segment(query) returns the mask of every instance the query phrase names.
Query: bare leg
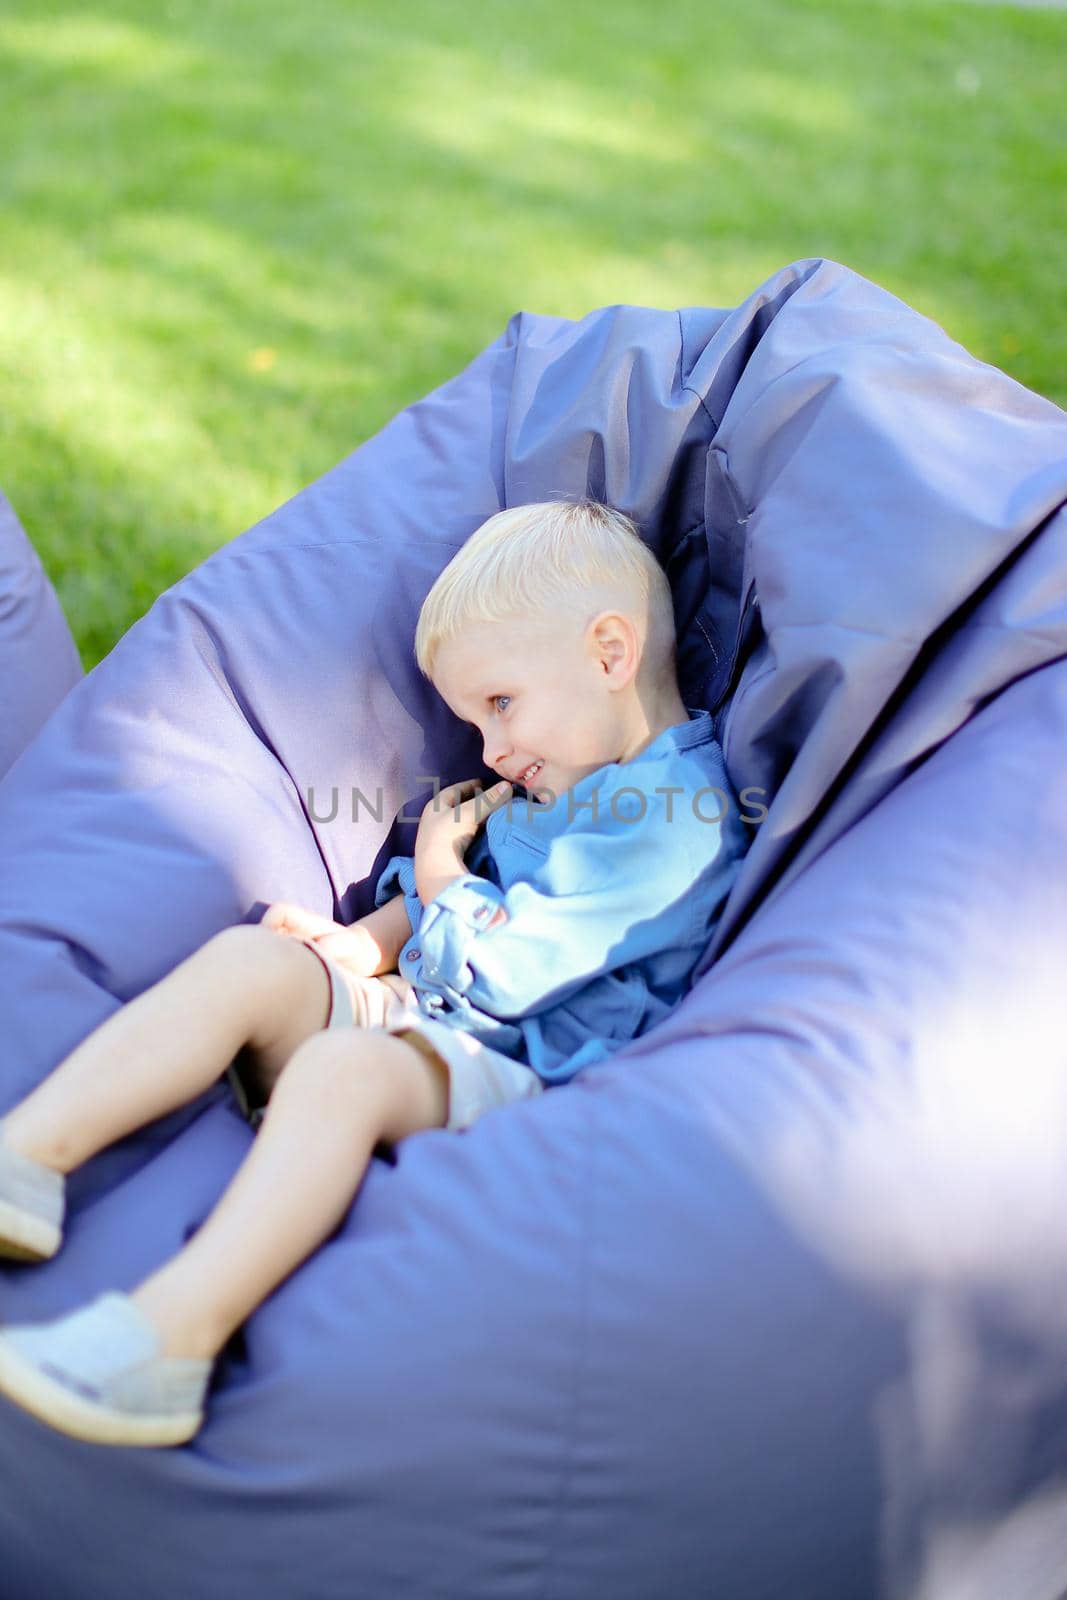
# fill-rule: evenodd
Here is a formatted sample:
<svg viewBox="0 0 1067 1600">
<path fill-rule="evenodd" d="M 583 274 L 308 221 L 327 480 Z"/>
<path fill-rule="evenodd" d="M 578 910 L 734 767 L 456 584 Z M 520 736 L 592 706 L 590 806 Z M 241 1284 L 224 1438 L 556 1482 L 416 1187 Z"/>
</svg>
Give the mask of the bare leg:
<svg viewBox="0 0 1067 1600">
<path fill-rule="evenodd" d="M 448 1069 L 442 1062 L 382 1030 L 323 1032 L 300 1047 L 279 1078 L 255 1142 L 207 1220 L 185 1247 L 133 1291 L 132 1297 L 160 1329 L 165 1355 L 213 1357 L 250 1313 L 339 1226 L 354 1199 L 377 1140 L 393 1143 L 416 1131 L 446 1125 L 449 1101 Z"/>
<path fill-rule="evenodd" d="M 65 1174 L 115 1140 L 191 1100 L 217 1080 L 241 1047 L 249 1045 L 275 1066 L 284 1063 L 300 1043 L 325 1026 L 329 1003 L 329 981 L 319 958 L 298 941 L 261 927 L 243 925 L 223 930 L 158 983 L 110 1016 L 5 1118 L 4 1137 L 8 1146 Z"/>
</svg>

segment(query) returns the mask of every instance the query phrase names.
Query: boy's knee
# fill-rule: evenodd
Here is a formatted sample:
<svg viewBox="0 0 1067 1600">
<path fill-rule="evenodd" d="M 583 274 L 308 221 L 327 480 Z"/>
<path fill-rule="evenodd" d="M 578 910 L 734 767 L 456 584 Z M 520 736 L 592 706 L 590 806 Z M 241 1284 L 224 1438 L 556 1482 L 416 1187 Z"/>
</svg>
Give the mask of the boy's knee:
<svg viewBox="0 0 1067 1600">
<path fill-rule="evenodd" d="M 302 957 L 294 953 L 304 949 L 302 944 L 261 925 L 237 924 L 223 929 L 208 940 L 202 948 L 202 953 L 206 958 L 223 965 L 229 970 L 252 980 L 267 974 L 273 982 L 288 967 L 302 964 Z"/>
<path fill-rule="evenodd" d="M 321 1095 L 328 1103 L 339 1104 L 342 1096 L 372 1090 L 387 1077 L 389 1064 L 385 1052 L 380 1048 L 379 1039 L 389 1037 L 368 1031 L 346 1029 L 341 1031 L 324 1030 L 310 1036 L 294 1052 L 281 1075 L 278 1088 L 305 1097 L 310 1094 Z"/>
<path fill-rule="evenodd" d="M 431 1064 L 420 1052 L 401 1039 L 377 1028 L 369 1030 L 324 1031 L 309 1038 L 294 1054 L 281 1074 L 274 1096 L 305 1107 L 311 1102 L 316 1116 L 345 1116 L 346 1110 L 374 1128 L 380 1138 L 393 1143 L 413 1132 L 446 1125 L 449 1106 L 449 1077 L 443 1063 Z"/>
<path fill-rule="evenodd" d="M 277 940 L 279 936 L 269 929 L 265 929 L 258 925 L 240 924 L 226 927 L 208 939 L 201 949 L 202 953 L 231 961 L 251 960 L 267 948 L 267 941 L 271 939 Z"/>
</svg>

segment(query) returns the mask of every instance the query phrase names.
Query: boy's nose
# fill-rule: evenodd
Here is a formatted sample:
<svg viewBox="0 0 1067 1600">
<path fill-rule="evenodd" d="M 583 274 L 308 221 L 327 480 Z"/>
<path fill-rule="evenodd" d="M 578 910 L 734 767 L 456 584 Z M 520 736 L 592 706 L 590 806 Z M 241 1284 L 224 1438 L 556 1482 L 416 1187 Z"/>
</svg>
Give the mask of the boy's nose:
<svg viewBox="0 0 1067 1600">
<path fill-rule="evenodd" d="M 510 746 L 498 740 L 492 740 L 487 737 L 483 742 L 483 759 L 486 766 L 498 770 L 509 754 Z"/>
</svg>

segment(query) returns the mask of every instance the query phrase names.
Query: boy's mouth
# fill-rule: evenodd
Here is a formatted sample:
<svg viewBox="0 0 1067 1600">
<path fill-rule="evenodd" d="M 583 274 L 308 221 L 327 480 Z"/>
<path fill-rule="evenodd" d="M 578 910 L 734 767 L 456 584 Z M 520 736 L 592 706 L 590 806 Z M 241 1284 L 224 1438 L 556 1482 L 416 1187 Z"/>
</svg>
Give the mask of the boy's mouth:
<svg viewBox="0 0 1067 1600">
<path fill-rule="evenodd" d="M 528 787 L 544 766 L 544 761 L 539 759 L 531 764 L 520 776 L 519 780 L 523 785 Z"/>
</svg>

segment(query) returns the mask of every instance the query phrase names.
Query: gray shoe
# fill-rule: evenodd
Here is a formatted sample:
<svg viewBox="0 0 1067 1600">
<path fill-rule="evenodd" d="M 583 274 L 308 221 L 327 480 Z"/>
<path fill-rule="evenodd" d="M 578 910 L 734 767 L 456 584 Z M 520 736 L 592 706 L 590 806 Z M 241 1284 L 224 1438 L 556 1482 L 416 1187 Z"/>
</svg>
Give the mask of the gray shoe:
<svg viewBox="0 0 1067 1600">
<path fill-rule="evenodd" d="M 141 1446 L 177 1445 L 193 1436 L 202 1425 L 204 1400 L 213 1365 L 211 1360 L 162 1356 L 157 1328 L 127 1294 L 110 1291 L 71 1314 L 50 1322 L 4 1327 L 0 1332 L 0 1393 L 57 1430 L 94 1443 Z"/>
<path fill-rule="evenodd" d="M 63 1175 L 9 1148 L 3 1140 L 4 1123 L 0 1120 L 0 1256 L 27 1261 L 42 1261 L 55 1255 L 62 1241 L 62 1227 L 65 1211 L 65 1179 Z"/>
</svg>

